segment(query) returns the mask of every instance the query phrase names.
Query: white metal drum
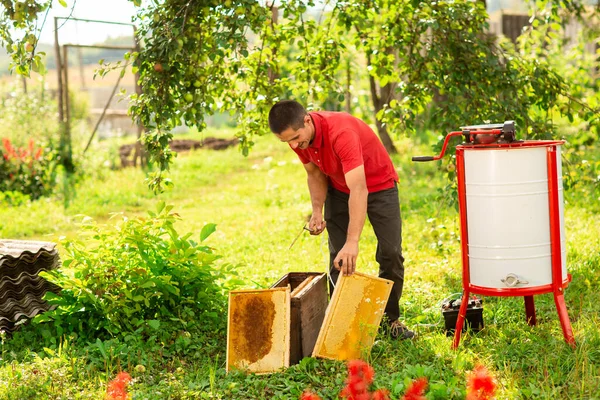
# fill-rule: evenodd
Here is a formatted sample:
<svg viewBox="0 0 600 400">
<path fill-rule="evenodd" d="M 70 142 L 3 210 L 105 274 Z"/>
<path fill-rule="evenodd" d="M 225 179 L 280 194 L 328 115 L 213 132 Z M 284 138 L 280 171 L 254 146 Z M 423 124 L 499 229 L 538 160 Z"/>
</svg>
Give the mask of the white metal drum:
<svg viewBox="0 0 600 400">
<path fill-rule="evenodd" d="M 507 288 L 534 287 L 552 284 L 552 275 L 547 161 L 548 145 L 531 147 L 474 149 L 465 149 L 464 153 L 470 281 L 472 285 L 488 288 Z M 559 196 L 560 236 L 562 267 L 562 280 L 567 279 L 562 175 L 560 145 L 556 145 Z"/>
</svg>

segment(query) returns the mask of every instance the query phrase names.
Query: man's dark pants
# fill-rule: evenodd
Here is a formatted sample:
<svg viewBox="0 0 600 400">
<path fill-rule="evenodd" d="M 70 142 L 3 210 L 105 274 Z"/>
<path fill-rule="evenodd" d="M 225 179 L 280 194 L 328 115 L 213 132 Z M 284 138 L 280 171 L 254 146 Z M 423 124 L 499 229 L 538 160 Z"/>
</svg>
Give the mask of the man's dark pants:
<svg viewBox="0 0 600 400">
<path fill-rule="evenodd" d="M 369 193 L 367 213 L 368 217 L 378 241 L 376 256 L 376 260 L 379 264 L 379 277 L 391 280 L 394 284 L 386 307 L 385 313 L 391 322 L 399 318 L 399 300 L 402 293 L 404 278 L 404 269 L 401 245 L 401 220 L 397 185 L 393 188 L 373 193 Z M 333 261 L 345 243 L 349 221 L 348 194 L 339 191 L 329 186 L 325 206 L 325 217 L 329 240 L 330 262 L 330 273 L 332 281 L 336 282 L 340 272 L 333 267 Z M 330 287 L 332 293 L 334 288 Z"/>
</svg>

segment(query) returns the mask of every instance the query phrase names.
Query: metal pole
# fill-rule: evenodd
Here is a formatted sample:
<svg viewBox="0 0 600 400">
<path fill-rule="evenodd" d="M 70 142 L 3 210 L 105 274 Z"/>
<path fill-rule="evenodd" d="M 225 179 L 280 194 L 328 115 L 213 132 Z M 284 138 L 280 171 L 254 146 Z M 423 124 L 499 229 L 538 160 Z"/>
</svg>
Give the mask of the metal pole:
<svg viewBox="0 0 600 400">
<path fill-rule="evenodd" d="M 88 148 L 89 148 L 94 137 L 98 129 L 100 124 L 104 117 L 117 90 L 122 77 L 122 73 L 120 73 L 117 81 L 113 89 L 103 110 L 101 115 L 96 124 L 90 137 L 86 146 L 83 151 L 84 155 Z M 126 67 L 124 65 L 123 69 L 124 71 Z"/>
<path fill-rule="evenodd" d="M 74 172 L 74 167 L 72 159 L 72 148 L 70 126 L 70 110 L 68 76 L 68 47 L 63 46 L 63 54 L 64 66 L 63 70 L 64 76 L 64 94 L 64 132 L 65 142 L 64 165 L 68 172 Z"/>
<path fill-rule="evenodd" d="M 98 49 L 98 48 L 102 49 L 123 50 L 132 50 L 135 48 L 131 46 L 108 45 L 92 45 L 74 44 L 68 43 L 64 45 L 64 46 L 76 48 L 89 48 Z"/>
<path fill-rule="evenodd" d="M 85 83 L 84 70 L 82 48 L 78 48 L 77 51 L 78 55 L 79 69 L 81 84 L 81 89 L 85 89 L 86 87 Z"/>
<path fill-rule="evenodd" d="M 560 224 L 560 209 L 558 171 L 559 153 L 556 146 L 547 147 L 547 166 L 549 207 L 550 235 L 553 295 L 565 341 L 572 347 L 575 348 L 576 344 L 571 324 L 564 299 L 564 289 L 565 285 L 562 276 L 562 269 L 567 267 L 562 265 L 561 229 Z"/>
<path fill-rule="evenodd" d="M 60 20 L 79 21 L 86 22 L 99 23 L 108 24 L 119 25 L 130 26 L 134 26 L 134 24 L 130 23 L 118 22 L 110 21 L 98 20 L 88 19 L 84 19 L 72 17 L 55 17 L 55 20 Z"/>
<path fill-rule="evenodd" d="M 63 54 L 64 66 L 63 70 L 64 78 L 64 87 L 63 85 L 64 93 L 64 97 L 65 121 L 67 128 L 70 128 L 70 116 L 69 93 L 68 70 L 68 47 L 63 46 Z M 67 129 L 67 133 L 69 133 L 70 129 Z"/>
<path fill-rule="evenodd" d="M 58 37 L 58 17 L 55 17 L 54 20 L 55 49 L 56 59 L 56 64 L 58 91 L 58 106 L 59 124 L 62 126 L 64 122 L 63 96 L 62 74 L 61 55 L 59 42 Z"/>
</svg>

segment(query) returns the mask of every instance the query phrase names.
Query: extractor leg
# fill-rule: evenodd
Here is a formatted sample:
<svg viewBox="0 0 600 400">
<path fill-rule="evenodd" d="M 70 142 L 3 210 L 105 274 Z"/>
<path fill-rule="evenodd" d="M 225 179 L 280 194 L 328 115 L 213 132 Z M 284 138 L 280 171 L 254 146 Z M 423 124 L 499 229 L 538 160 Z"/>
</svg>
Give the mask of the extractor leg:
<svg viewBox="0 0 600 400">
<path fill-rule="evenodd" d="M 466 315 L 469 298 L 469 293 L 466 289 L 463 294 L 461 306 L 458 313 L 453 344 L 453 349 L 457 348 L 460 342 L 461 335 L 464 322 Z"/>
<path fill-rule="evenodd" d="M 555 292 L 554 294 L 554 298 L 562 329 L 565 340 L 571 347 L 575 348 L 575 341 L 567 310 L 563 294 Z"/>
<path fill-rule="evenodd" d="M 526 319 L 528 324 L 532 326 L 535 326 L 537 322 L 536 319 L 536 314 L 533 296 L 524 296 L 525 303 Z"/>
</svg>

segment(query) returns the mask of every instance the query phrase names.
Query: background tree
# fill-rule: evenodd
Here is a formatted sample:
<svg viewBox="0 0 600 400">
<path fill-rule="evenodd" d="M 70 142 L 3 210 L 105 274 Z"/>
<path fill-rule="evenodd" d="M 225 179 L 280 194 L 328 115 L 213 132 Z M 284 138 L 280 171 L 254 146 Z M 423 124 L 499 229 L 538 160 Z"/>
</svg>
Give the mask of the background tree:
<svg viewBox="0 0 600 400">
<path fill-rule="evenodd" d="M 552 114 L 562 114 L 587 122 L 592 130 L 598 127 L 597 81 L 567 80 L 559 66 L 550 64 L 544 55 L 567 17 L 579 18 L 597 30 L 598 7 L 586 12 L 581 0 L 560 1 L 539 0 L 534 3 L 532 29 L 517 48 L 488 34 L 488 18 L 484 2 L 461 0 L 450 2 L 371 0 L 328 1 L 317 5 L 312 1 L 291 0 L 278 4 L 253 0 L 199 1 L 167 0 L 151 3 L 140 11 L 137 19 L 139 37 L 143 44 L 141 51 L 127 56 L 140 76 L 142 94 L 132 96 L 131 113 L 149 131 L 142 139 L 151 160 L 158 168 L 149 178 L 149 184 L 157 190 L 170 183 L 164 176 L 174 156 L 168 147 L 172 128 L 183 123 L 204 130 L 206 117 L 217 112 L 228 112 L 237 116 L 242 151 L 246 154 L 255 135 L 267 132 L 265 120 L 270 106 L 280 98 L 293 97 L 313 108 L 342 109 L 348 91 L 348 75 L 364 78 L 356 84 L 369 88 L 378 131 L 389 152 L 394 151 L 389 133 L 409 132 L 428 126 L 443 131 L 467 124 L 516 119 L 522 134 L 529 137 L 547 137 L 556 135 Z M 6 0 L 0 32 L 4 44 L 12 53 L 16 72 L 27 74 L 38 63 L 32 34 L 36 15 L 47 9 L 48 2 L 29 0 L 25 3 Z M 25 32 L 23 36 L 14 36 L 13 27 Z"/>
</svg>

